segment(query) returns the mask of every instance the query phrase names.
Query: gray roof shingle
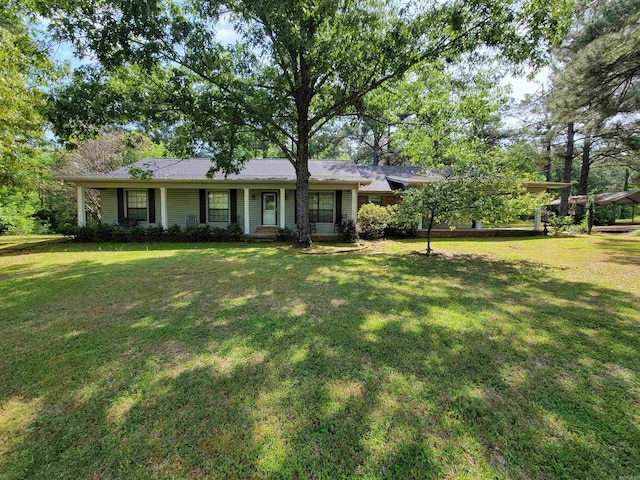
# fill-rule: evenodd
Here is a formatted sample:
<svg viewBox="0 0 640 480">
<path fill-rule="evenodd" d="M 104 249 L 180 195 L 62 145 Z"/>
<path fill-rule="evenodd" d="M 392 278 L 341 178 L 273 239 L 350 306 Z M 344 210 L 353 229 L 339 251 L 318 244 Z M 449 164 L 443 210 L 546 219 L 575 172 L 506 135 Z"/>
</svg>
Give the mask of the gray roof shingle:
<svg viewBox="0 0 640 480">
<path fill-rule="evenodd" d="M 429 171 L 417 166 L 363 166 L 347 160 L 309 160 L 309 168 L 312 182 L 321 182 L 360 183 L 360 192 L 392 192 L 400 188 L 427 182 L 435 182 L 445 180 L 445 176 L 437 172 Z M 181 159 L 177 158 L 147 158 L 105 174 L 62 178 L 69 181 L 88 180 L 135 180 L 130 171 L 131 167 L 152 172 L 152 178 L 160 180 L 205 181 L 210 179 L 207 174 L 213 165 L 210 159 L 206 158 Z M 215 173 L 211 179 L 221 181 L 279 181 L 294 182 L 296 178 L 294 167 L 287 159 L 253 159 L 246 161 L 239 173 L 226 175 L 220 172 Z"/>
<path fill-rule="evenodd" d="M 212 168 L 212 160 L 205 158 L 173 159 L 162 159 L 151 158 L 138 161 L 133 166 L 153 173 L 154 179 L 206 180 L 208 171 Z M 294 167 L 287 159 L 251 159 L 246 162 L 238 174 L 230 174 L 226 176 L 218 171 L 212 178 L 218 180 L 234 180 L 241 181 L 246 180 L 272 180 L 295 181 L 296 177 Z M 312 181 L 351 181 L 355 183 L 365 181 L 353 161 L 341 160 L 310 160 L 309 167 Z M 133 178 L 129 172 L 131 165 L 121 168 L 109 173 L 93 178 L 126 179 Z"/>
</svg>

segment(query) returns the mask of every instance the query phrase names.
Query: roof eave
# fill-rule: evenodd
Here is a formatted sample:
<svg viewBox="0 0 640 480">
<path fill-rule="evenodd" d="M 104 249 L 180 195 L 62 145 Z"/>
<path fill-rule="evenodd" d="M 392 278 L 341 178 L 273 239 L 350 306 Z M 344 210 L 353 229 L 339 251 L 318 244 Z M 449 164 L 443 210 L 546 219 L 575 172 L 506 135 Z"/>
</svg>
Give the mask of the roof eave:
<svg viewBox="0 0 640 480">
<path fill-rule="evenodd" d="M 296 179 L 258 178 L 244 178 L 240 179 L 236 178 L 232 179 L 204 178 L 159 178 L 155 177 L 148 179 L 122 178 L 95 176 L 54 176 L 53 179 L 67 182 L 80 183 L 87 183 L 94 182 L 119 184 L 136 183 L 147 183 L 151 184 L 156 183 L 221 183 L 271 183 L 275 184 L 282 183 L 296 183 Z M 354 184 L 368 185 L 372 181 L 362 178 L 350 179 L 317 178 L 311 177 L 309 183 Z"/>
</svg>

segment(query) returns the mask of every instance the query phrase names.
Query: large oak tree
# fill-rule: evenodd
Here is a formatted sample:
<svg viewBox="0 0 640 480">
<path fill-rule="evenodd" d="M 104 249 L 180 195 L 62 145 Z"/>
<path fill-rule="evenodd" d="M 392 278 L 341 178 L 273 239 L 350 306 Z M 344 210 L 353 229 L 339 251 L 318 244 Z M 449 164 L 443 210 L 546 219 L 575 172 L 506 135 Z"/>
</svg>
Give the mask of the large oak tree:
<svg viewBox="0 0 640 480">
<path fill-rule="evenodd" d="M 58 33 L 75 44 L 79 52 L 94 56 L 101 68 L 92 70 L 88 86 L 93 95 L 76 82 L 59 93 L 67 119 L 78 125 L 95 118 L 89 105 L 96 99 L 104 108 L 97 117 L 106 121 L 105 108 L 124 121 L 171 121 L 175 141 L 170 148 L 186 156 L 195 149 L 208 151 L 216 169 L 231 171 L 251 154 L 245 146 L 257 138 L 276 144 L 295 169 L 297 181 L 297 247 L 311 244 L 307 199 L 309 180 L 309 142 L 328 121 L 355 111 L 365 96 L 389 81 L 399 78 L 415 64 L 438 59 L 455 60 L 460 54 L 479 48 L 494 50 L 513 63 L 541 63 L 547 46 L 566 29 L 567 7 L 565 0 L 465 0 L 416 2 L 325 0 L 288 1 L 278 0 L 196 1 L 146 0 L 63 0 L 42 3 L 41 9 Z M 216 34 L 221 21 L 230 23 L 237 32 L 233 41 L 224 43 Z M 110 84 L 117 101 L 104 103 L 104 86 Z M 81 99 L 81 108 L 73 108 L 75 96 Z"/>
</svg>

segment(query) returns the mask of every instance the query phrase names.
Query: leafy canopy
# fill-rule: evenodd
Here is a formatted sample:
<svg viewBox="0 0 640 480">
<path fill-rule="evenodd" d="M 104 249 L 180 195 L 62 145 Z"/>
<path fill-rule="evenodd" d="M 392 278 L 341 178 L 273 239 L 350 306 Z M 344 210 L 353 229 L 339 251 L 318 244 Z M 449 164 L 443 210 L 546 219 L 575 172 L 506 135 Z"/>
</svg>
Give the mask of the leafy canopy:
<svg viewBox="0 0 640 480">
<path fill-rule="evenodd" d="M 32 216 L 39 207 L 38 190 L 45 177 L 50 158 L 45 149 L 44 127 L 45 121 L 41 113 L 45 97 L 43 91 L 55 73 L 52 65 L 41 46 L 32 39 L 27 16 L 22 8 L 12 2 L 0 1 L 0 232 L 5 230 L 28 234 L 36 225 Z"/>
<path fill-rule="evenodd" d="M 297 2 L 276 0 L 181 2 L 147 0 L 139 2 L 64 0 L 40 5 L 60 34 L 74 43 L 80 52 L 95 55 L 101 66 L 79 73 L 74 82 L 59 92 L 64 114 L 57 115 L 58 133 L 66 134 L 83 125 L 110 121 L 163 122 L 173 125 L 173 150 L 185 155 L 197 150 L 210 154 L 221 168 L 232 170 L 237 161 L 251 155 L 250 147 L 258 138 L 273 143 L 298 167 L 305 168 L 309 141 L 329 120 L 355 111 L 363 96 L 423 61 L 457 58 L 460 54 L 482 46 L 498 51 L 512 62 L 542 63 L 548 44 L 559 38 L 567 24 L 567 2 L 558 0 L 516 2 L 501 0 L 485 0 L 411 3 L 377 0 L 350 2 L 331 0 Z M 232 26 L 237 37 L 229 44 L 216 37 L 222 21 Z"/>
</svg>

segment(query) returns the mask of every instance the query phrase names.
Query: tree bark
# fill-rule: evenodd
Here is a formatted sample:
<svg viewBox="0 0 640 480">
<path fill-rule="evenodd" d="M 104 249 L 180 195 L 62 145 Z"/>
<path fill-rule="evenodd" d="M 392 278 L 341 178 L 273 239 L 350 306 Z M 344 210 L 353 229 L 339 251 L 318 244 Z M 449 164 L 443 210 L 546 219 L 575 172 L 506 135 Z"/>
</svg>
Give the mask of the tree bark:
<svg viewBox="0 0 640 480">
<path fill-rule="evenodd" d="M 545 136 L 544 137 L 544 156 L 545 160 L 544 171 L 545 178 L 547 182 L 551 182 L 551 127 L 547 126 L 548 128 Z"/>
<path fill-rule="evenodd" d="M 591 142 L 590 136 L 586 135 L 584 140 L 582 154 L 582 162 L 579 182 L 578 191 L 578 195 L 586 195 L 588 192 L 588 179 L 590 170 L 591 160 L 590 156 Z M 576 219 L 581 220 L 584 215 L 585 207 L 582 205 L 576 205 Z"/>
<path fill-rule="evenodd" d="M 296 226 L 295 240 L 292 246 L 296 248 L 306 248 L 312 246 L 311 231 L 309 217 L 308 198 L 310 174 L 309 169 L 309 140 L 311 136 L 311 125 L 309 119 L 310 104 L 313 97 L 313 81 L 310 76 L 310 69 L 303 55 L 299 53 L 299 83 L 294 95 L 297 113 L 297 149 L 294 164 L 296 175 Z"/>
<path fill-rule="evenodd" d="M 293 248 L 306 248 L 312 246 L 311 231 L 309 217 L 308 198 L 310 174 L 308 168 L 308 161 L 302 165 L 299 160 L 296 172 L 296 229 L 295 240 L 293 244 Z"/>
<path fill-rule="evenodd" d="M 432 213 L 429 218 L 429 222 L 427 232 L 427 255 L 430 255 L 432 251 L 431 246 L 431 233 L 434 222 L 434 217 L 433 213 Z"/>
<path fill-rule="evenodd" d="M 565 157 L 563 176 L 563 182 L 568 183 L 571 181 L 572 165 L 574 154 L 574 139 L 575 135 L 574 128 L 574 122 L 568 123 L 567 138 L 567 147 Z M 565 187 L 561 191 L 560 216 L 567 216 L 569 211 L 568 199 L 569 199 L 571 187 Z"/>
<path fill-rule="evenodd" d="M 379 139 L 377 135 L 374 130 L 373 135 L 373 149 L 372 147 L 373 155 L 373 161 L 372 165 L 374 166 L 378 166 L 379 165 L 380 155 L 380 146 Z"/>
</svg>

